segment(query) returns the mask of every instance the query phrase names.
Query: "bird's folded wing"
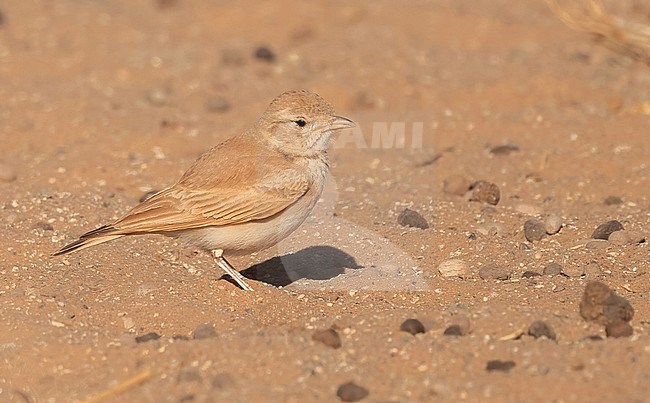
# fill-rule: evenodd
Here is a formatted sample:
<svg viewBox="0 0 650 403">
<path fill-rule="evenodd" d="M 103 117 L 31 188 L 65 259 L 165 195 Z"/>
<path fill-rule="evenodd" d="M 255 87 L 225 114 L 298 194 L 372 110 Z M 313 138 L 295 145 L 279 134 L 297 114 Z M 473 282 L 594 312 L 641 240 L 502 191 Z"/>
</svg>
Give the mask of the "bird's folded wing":
<svg viewBox="0 0 650 403">
<path fill-rule="evenodd" d="M 302 197 L 309 190 L 309 183 L 306 176 L 293 169 L 289 169 L 277 174 L 267 177 L 249 187 L 237 186 L 192 189 L 180 183 L 159 193 L 137 206 L 125 216 L 112 225 L 118 234 L 177 231 L 194 228 L 242 223 L 269 218 L 283 211 Z"/>
</svg>

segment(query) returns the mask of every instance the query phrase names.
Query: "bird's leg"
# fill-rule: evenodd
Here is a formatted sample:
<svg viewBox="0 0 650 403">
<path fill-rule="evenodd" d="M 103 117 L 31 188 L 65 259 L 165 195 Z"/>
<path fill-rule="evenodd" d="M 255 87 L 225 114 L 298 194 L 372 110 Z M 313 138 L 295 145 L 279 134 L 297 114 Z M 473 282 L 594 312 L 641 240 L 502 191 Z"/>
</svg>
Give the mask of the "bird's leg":
<svg viewBox="0 0 650 403">
<path fill-rule="evenodd" d="M 249 291 L 253 291 L 253 288 L 248 285 L 245 280 L 244 276 L 235 269 L 223 256 L 223 250 L 217 249 L 219 250 L 213 250 L 212 253 L 213 256 L 216 260 L 219 267 L 227 274 L 244 290 Z"/>
</svg>

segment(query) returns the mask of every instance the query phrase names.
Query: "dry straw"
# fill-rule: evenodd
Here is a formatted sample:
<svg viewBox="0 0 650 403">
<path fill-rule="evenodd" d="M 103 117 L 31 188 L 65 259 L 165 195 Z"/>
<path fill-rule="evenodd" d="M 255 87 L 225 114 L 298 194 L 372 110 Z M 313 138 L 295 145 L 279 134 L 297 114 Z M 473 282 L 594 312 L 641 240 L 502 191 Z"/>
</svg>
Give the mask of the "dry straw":
<svg viewBox="0 0 650 403">
<path fill-rule="evenodd" d="M 595 34 L 598 38 L 603 39 L 605 44 L 617 51 L 626 54 L 650 64 L 650 26 L 618 17 L 608 13 L 600 0 L 568 0 L 561 6 L 557 0 L 545 0 L 548 6 L 569 28 L 579 31 Z"/>
</svg>

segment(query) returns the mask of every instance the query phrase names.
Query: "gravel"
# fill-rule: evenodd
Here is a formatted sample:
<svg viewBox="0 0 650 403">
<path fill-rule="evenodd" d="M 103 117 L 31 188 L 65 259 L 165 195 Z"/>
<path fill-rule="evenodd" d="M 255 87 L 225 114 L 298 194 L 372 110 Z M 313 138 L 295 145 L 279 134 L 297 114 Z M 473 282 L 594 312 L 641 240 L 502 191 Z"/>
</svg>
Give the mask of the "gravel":
<svg viewBox="0 0 650 403">
<path fill-rule="evenodd" d="M 556 335 L 550 325 L 543 321 L 537 320 L 532 323 L 529 327 L 527 333 L 531 336 L 535 338 L 545 337 L 551 340 L 556 340 Z"/>
<path fill-rule="evenodd" d="M 137 336 L 135 338 L 136 343 L 142 343 L 154 340 L 158 340 L 161 336 L 157 333 L 155 332 L 151 332 L 143 335 Z"/>
<path fill-rule="evenodd" d="M 623 230 L 623 225 L 619 221 L 615 220 L 611 220 L 601 224 L 596 228 L 592 234 L 591 238 L 595 239 L 599 239 L 608 240 L 610 236 L 613 232 Z"/>
<path fill-rule="evenodd" d="M 471 192 L 469 197 L 469 201 L 480 202 L 489 204 L 493 205 L 497 205 L 500 199 L 500 189 L 496 184 L 485 181 L 478 181 L 473 183 L 470 187 Z"/>
<path fill-rule="evenodd" d="M 203 339 L 212 338 L 217 336 L 216 331 L 213 324 L 205 323 L 197 326 L 194 330 L 192 334 L 192 339 Z"/>
<path fill-rule="evenodd" d="M 545 266 L 543 270 L 543 274 L 546 275 L 552 276 L 561 274 L 563 272 L 563 268 L 560 264 L 553 262 Z"/>
<path fill-rule="evenodd" d="M 313 333 L 311 337 L 313 341 L 321 343 L 326 346 L 336 349 L 340 348 L 342 345 L 341 339 L 338 333 L 333 329 L 325 329 L 323 330 L 317 330 Z"/>
<path fill-rule="evenodd" d="M 415 319 L 406 319 L 400 326 L 400 331 L 406 332 L 415 335 L 421 333 L 425 333 L 426 331 L 424 325 L 419 320 Z"/>
<path fill-rule="evenodd" d="M 606 332 L 609 337 L 620 337 L 632 335 L 632 329 L 628 322 L 633 318 L 634 310 L 628 300 L 618 295 L 605 284 L 597 281 L 592 281 L 587 284 L 580 305 L 580 315 L 587 321 L 592 321 L 606 326 Z"/>
<path fill-rule="evenodd" d="M 547 233 L 545 224 L 540 221 L 536 219 L 530 219 L 525 222 L 523 227 L 524 231 L 525 238 L 530 242 L 539 241 L 545 237 Z"/>
<path fill-rule="evenodd" d="M 397 219 L 398 224 L 405 226 L 417 228 L 422 229 L 426 229 L 430 227 L 426 219 L 419 213 L 413 210 L 406 208 L 399 215 Z"/>
<path fill-rule="evenodd" d="M 365 388 L 354 383 L 355 382 L 350 381 L 339 386 L 337 391 L 337 395 L 340 400 L 344 402 L 356 402 L 364 399 L 369 395 L 369 391 Z"/>
<path fill-rule="evenodd" d="M 479 269 L 479 277 L 484 280 L 506 280 L 510 278 L 511 274 L 511 270 L 507 268 L 489 264 Z"/>
<path fill-rule="evenodd" d="M 486 369 L 489 372 L 508 372 L 517 365 L 514 361 L 491 360 L 487 362 Z"/>
</svg>

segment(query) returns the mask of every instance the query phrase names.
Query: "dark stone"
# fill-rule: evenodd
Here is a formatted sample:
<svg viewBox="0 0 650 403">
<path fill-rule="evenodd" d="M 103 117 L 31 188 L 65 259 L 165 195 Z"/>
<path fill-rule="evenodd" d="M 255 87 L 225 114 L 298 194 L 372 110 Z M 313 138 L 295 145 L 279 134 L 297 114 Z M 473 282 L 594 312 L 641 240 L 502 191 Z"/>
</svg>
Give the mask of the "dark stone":
<svg viewBox="0 0 650 403">
<path fill-rule="evenodd" d="M 619 221 L 615 220 L 611 220 L 604 223 L 598 226 L 593 232 L 591 237 L 594 239 L 601 239 L 608 240 L 610 236 L 613 232 L 623 230 L 623 225 Z"/>
<path fill-rule="evenodd" d="M 516 145 L 510 144 L 506 144 L 508 145 L 502 145 L 491 148 L 490 153 L 494 155 L 508 155 L 514 152 L 516 152 L 520 150 L 520 148 Z"/>
<path fill-rule="evenodd" d="M 323 344 L 329 347 L 336 349 L 340 348 L 342 345 L 341 339 L 338 333 L 333 329 L 327 329 L 323 330 L 316 330 L 312 335 L 312 340 Z"/>
<path fill-rule="evenodd" d="M 535 337 L 533 338 L 538 338 L 543 336 L 551 340 L 556 340 L 556 335 L 552 328 L 545 322 L 540 320 L 536 320 L 530 325 L 528 329 L 528 335 Z"/>
<path fill-rule="evenodd" d="M 523 227 L 524 231 L 525 238 L 530 242 L 540 241 L 542 239 L 546 236 L 546 229 L 544 224 L 540 221 L 536 219 L 530 219 L 525 222 Z"/>
<path fill-rule="evenodd" d="M 276 57 L 275 53 L 274 53 L 270 47 L 264 46 L 260 46 L 254 51 L 254 56 L 256 59 L 271 63 L 275 61 Z"/>
<path fill-rule="evenodd" d="M 206 324 L 201 324 L 196 327 L 192 334 L 192 339 L 203 339 L 216 337 L 216 330 L 212 324 L 204 323 Z"/>
<path fill-rule="evenodd" d="M 339 386 L 337 391 L 337 395 L 341 401 L 346 402 L 356 402 L 361 400 L 365 398 L 369 395 L 369 391 L 365 388 L 354 383 L 355 382 L 350 381 Z"/>
<path fill-rule="evenodd" d="M 633 333 L 633 329 L 631 325 L 627 322 L 623 321 L 618 321 L 618 322 L 607 324 L 605 329 L 607 337 L 611 337 L 615 338 L 622 337 L 630 337 Z"/>
<path fill-rule="evenodd" d="M 463 332 L 461 327 L 459 325 L 455 324 L 451 325 L 444 330 L 443 335 L 446 336 L 463 336 Z"/>
<path fill-rule="evenodd" d="M 400 330 L 409 333 L 413 335 L 415 335 L 419 333 L 425 333 L 426 331 L 424 326 L 419 320 L 415 319 L 406 319 L 400 326 Z"/>
<path fill-rule="evenodd" d="M 534 271 L 525 271 L 522 275 L 523 278 L 531 278 L 541 276 L 541 274 Z"/>
<path fill-rule="evenodd" d="M 587 284 L 580 305 L 580 312 L 582 317 L 588 321 L 593 321 L 605 325 L 618 325 L 619 322 L 629 322 L 633 317 L 635 311 L 627 299 L 618 295 L 606 285 L 597 281 L 592 281 Z"/>
<path fill-rule="evenodd" d="M 495 360 L 491 360 L 487 362 L 486 369 L 489 372 L 497 371 L 504 372 L 508 372 L 517 365 L 514 361 L 507 360 L 509 361 Z"/>
<path fill-rule="evenodd" d="M 426 219 L 416 211 L 406 208 L 398 215 L 397 221 L 400 225 L 405 226 L 413 227 L 423 229 L 429 228 L 429 225 Z"/>
<path fill-rule="evenodd" d="M 53 231 L 54 229 L 52 225 L 46 222 L 40 221 L 33 225 L 34 230 L 35 229 L 39 229 L 45 231 Z"/>
<path fill-rule="evenodd" d="M 154 340 L 158 340 L 161 336 L 155 332 L 151 332 L 143 335 L 137 336 L 135 338 L 136 343 L 142 343 Z"/>
<path fill-rule="evenodd" d="M 509 269 L 502 267 L 489 264 L 480 269 L 478 274 L 481 279 L 486 280 L 505 280 L 509 279 L 511 275 L 511 271 Z"/>
<path fill-rule="evenodd" d="M 544 267 L 543 272 L 544 275 L 551 275 L 549 276 L 557 275 L 561 274 L 563 272 L 563 268 L 560 264 L 553 262 Z"/>
</svg>

